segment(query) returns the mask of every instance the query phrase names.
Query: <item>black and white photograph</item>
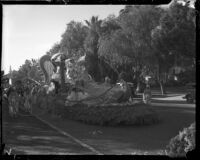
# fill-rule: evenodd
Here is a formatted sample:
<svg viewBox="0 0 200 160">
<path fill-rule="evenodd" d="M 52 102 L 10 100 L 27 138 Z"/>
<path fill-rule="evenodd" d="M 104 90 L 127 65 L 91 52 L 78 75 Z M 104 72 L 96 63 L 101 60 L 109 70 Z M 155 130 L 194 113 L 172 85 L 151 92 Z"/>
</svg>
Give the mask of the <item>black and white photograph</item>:
<svg viewBox="0 0 200 160">
<path fill-rule="evenodd" d="M 196 149 L 196 19 L 195 0 L 173 0 L 167 4 L 153 4 L 87 5 L 39 5 L 2 4 L 2 43 L 1 66 L 1 113 L 2 117 L 1 128 L 1 142 L 3 146 L 3 155 L 143 155 L 154 155 L 174 157 L 185 157 Z"/>
</svg>

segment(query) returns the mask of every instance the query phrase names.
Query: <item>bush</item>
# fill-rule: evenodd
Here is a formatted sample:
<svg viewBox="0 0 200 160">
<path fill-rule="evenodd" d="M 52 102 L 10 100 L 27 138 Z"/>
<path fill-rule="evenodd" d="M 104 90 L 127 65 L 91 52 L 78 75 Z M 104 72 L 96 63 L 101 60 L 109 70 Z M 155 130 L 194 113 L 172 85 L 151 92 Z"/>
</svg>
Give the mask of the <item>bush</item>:
<svg viewBox="0 0 200 160">
<path fill-rule="evenodd" d="M 195 82 L 196 80 L 196 72 L 195 68 L 190 68 L 190 69 L 185 71 L 185 72 L 180 73 L 178 76 L 179 82 L 184 85 L 190 82 Z"/>
<path fill-rule="evenodd" d="M 125 125 L 148 125 L 157 123 L 159 120 L 157 113 L 149 106 L 144 104 L 119 104 L 99 105 L 92 105 L 94 106 L 83 104 L 74 104 L 76 105 L 66 106 L 60 106 L 55 108 L 57 113 L 59 112 L 63 118 L 67 118 L 70 119 L 84 122 L 89 124 L 102 125 L 108 126 Z"/>
<path fill-rule="evenodd" d="M 186 154 L 187 152 L 192 150 L 195 149 L 195 135 L 196 131 L 195 127 L 195 123 L 192 123 L 188 128 L 184 128 L 183 131 L 179 132 L 179 134 L 170 140 L 169 144 L 167 146 L 167 154 L 170 156 L 176 157 L 179 156 L 186 156 Z"/>
</svg>

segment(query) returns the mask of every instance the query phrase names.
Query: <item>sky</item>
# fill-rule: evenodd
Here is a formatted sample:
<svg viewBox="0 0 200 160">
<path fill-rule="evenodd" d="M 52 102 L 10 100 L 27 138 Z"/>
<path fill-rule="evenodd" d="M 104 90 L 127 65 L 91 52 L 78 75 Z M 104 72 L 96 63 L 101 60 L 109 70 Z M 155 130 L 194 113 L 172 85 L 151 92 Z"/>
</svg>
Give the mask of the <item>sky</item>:
<svg viewBox="0 0 200 160">
<path fill-rule="evenodd" d="M 114 14 L 118 16 L 120 10 L 124 8 L 124 5 L 3 5 L 3 29 L 2 46 L 1 69 L 8 73 L 11 65 L 12 70 L 18 70 L 21 65 L 23 65 L 26 59 L 38 59 L 48 51 L 55 43 L 60 41 L 61 36 L 64 32 L 66 28 L 66 24 L 72 20 L 82 22 L 84 23 L 85 20 L 89 20 L 93 16 L 99 16 L 99 19 L 105 19 L 109 14 Z M 165 5 L 161 7 L 169 7 L 169 5 Z"/>
<path fill-rule="evenodd" d="M 119 11 L 124 8 L 124 5 L 3 5 L 3 27 L 2 48 L 1 69 L 8 73 L 11 65 L 12 70 L 18 70 L 20 66 L 24 63 L 26 59 L 38 59 L 48 51 L 55 43 L 60 41 L 62 33 L 66 30 L 66 24 L 72 20 L 82 22 L 84 23 L 84 20 L 89 20 L 93 16 L 99 16 L 99 19 L 105 19 L 109 14 L 114 14 L 118 16 Z"/>
</svg>

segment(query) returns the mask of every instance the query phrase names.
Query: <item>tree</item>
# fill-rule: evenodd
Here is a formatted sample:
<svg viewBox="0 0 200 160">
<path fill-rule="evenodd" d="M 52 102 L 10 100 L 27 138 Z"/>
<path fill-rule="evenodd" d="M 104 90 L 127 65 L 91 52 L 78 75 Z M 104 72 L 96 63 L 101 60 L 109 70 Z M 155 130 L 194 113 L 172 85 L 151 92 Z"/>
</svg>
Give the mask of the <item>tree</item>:
<svg viewBox="0 0 200 160">
<path fill-rule="evenodd" d="M 103 77 L 109 76 L 112 80 L 114 82 L 117 80 L 119 73 L 118 69 L 116 67 L 116 60 L 112 58 L 111 57 L 116 50 L 114 47 L 113 43 L 111 40 L 111 38 L 116 31 L 121 29 L 120 25 L 118 23 L 117 19 L 114 15 L 110 15 L 105 19 L 103 20 L 101 26 L 99 34 L 100 33 L 98 48 L 98 55 L 100 63 L 99 68 L 100 66 L 101 77 L 105 78 Z"/>
<path fill-rule="evenodd" d="M 29 78 L 33 79 L 37 81 L 41 81 L 42 79 L 40 72 L 37 66 L 38 66 L 38 62 L 36 60 L 32 59 L 33 60 L 26 60 L 24 64 L 21 66 L 20 67 L 18 71 L 12 71 L 12 75 L 13 81 L 14 82 L 18 80 L 22 80 L 28 78 Z"/>
<path fill-rule="evenodd" d="M 71 21 L 71 22 L 67 24 L 67 26 L 66 31 L 62 34 L 62 38 L 60 44 L 60 51 L 70 57 L 75 56 L 79 56 L 84 55 L 85 50 L 84 49 L 84 42 L 87 35 L 87 30 L 88 30 L 86 26 L 85 26 L 80 22 Z"/>
<path fill-rule="evenodd" d="M 56 42 L 58 43 L 55 43 L 49 51 L 47 51 L 47 54 L 51 56 L 59 52 L 61 47 L 60 43 Z"/>
<path fill-rule="evenodd" d="M 112 21 L 108 21 L 112 29 L 109 30 L 106 35 L 104 34 L 100 39 L 99 51 L 99 55 L 104 57 L 120 72 L 124 71 L 131 73 L 133 78 L 139 83 L 145 75 L 143 74 L 147 73 L 148 67 L 151 62 L 152 56 L 153 54 L 151 46 L 151 30 L 157 26 L 159 22 L 159 18 L 161 13 L 160 9 L 155 6 L 133 6 L 127 5 L 124 9 L 120 11 L 120 15 L 116 19 L 112 18 Z"/>
<path fill-rule="evenodd" d="M 111 14 L 112 15 L 110 15 L 106 18 L 103 20 L 102 19 L 101 27 L 99 29 L 100 38 L 104 37 L 108 37 L 109 36 L 114 32 L 119 29 L 121 29 L 121 28 L 119 24 L 118 20 L 116 16 Z"/>
<path fill-rule="evenodd" d="M 152 30 L 152 35 L 151 33 L 152 40 L 152 44 L 154 51 L 154 56 L 157 61 L 158 71 L 157 77 L 161 87 L 161 88 L 163 94 L 164 92 L 162 89 L 163 88 L 162 79 L 164 73 L 167 73 L 172 66 L 178 66 L 176 65 L 183 66 L 190 65 L 190 66 L 194 65 L 195 53 L 195 26 L 193 22 L 194 16 L 193 18 L 194 15 L 192 14 L 194 10 L 186 5 L 185 6 L 181 4 L 174 1 L 171 5 L 169 9 L 163 14 L 162 15 L 160 19 L 159 25 Z M 188 60 L 190 60 L 190 63 L 188 64 Z M 187 17 L 189 16 L 190 18 Z"/>
<path fill-rule="evenodd" d="M 196 11 L 186 5 L 179 4 L 181 3 L 174 2 L 170 7 L 168 11 L 161 17 L 160 22 L 161 30 L 164 36 L 167 35 L 168 44 L 167 42 L 166 44 L 169 49 L 168 50 L 173 54 L 179 57 L 191 58 L 192 61 L 195 57 L 195 49 L 196 29 L 193 20 L 195 17 L 195 15 L 191 13 Z"/>
<path fill-rule="evenodd" d="M 87 64 L 86 68 L 91 76 L 93 77 L 95 81 L 99 81 L 101 80 L 101 76 L 99 70 L 100 70 L 99 67 L 98 50 L 98 46 L 100 30 L 102 21 L 98 19 L 98 16 L 92 16 L 90 20 L 90 21 L 85 20 L 86 23 L 88 27 L 88 32 L 87 36 L 85 40 L 84 46 L 86 53 L 86 60 Z"/>
</svg>

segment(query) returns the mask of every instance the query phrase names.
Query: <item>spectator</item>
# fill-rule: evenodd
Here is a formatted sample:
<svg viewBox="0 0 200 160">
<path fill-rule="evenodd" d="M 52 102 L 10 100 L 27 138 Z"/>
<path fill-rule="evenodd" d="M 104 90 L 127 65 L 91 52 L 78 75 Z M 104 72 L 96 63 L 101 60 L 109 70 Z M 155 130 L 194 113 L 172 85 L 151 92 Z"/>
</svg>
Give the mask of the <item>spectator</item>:
<svg viewBox="0 0 200 160">
<path fill-rule="evenodd" d="M 143 102 L 146 104 L 150 104 L 151 100 L 151 92 L 150 85 L 147 84 L 145 91 L 144 89 L 143 98 Z"/>
<path fill-rule="evenodd" d="M 107 75 L 105 78 L 105 84 L 111 84 L 111 80 Z"/>
</svg>

